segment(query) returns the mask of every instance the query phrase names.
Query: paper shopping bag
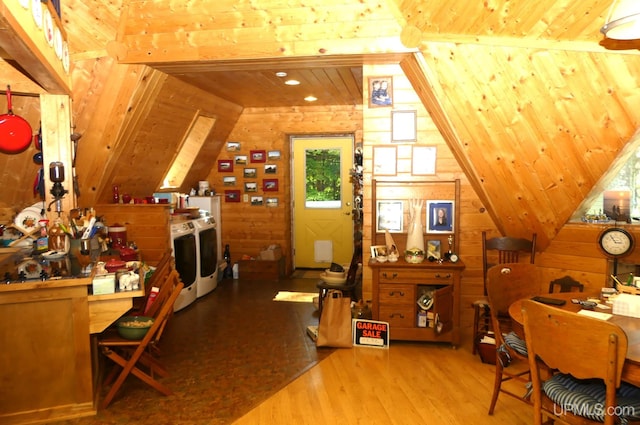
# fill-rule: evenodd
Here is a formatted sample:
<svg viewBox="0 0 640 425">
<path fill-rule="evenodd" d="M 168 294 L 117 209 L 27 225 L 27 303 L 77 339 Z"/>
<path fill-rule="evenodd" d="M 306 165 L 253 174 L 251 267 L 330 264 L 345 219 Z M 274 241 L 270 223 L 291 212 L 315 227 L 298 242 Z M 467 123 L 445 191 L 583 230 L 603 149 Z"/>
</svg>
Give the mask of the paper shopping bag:
<svg viewBox="0 0 640 425">
<path fill-rule="evenodd" d="M 352 346 L 352 335 L 351 298 L 343 296 L 342 292 L 338 290 L 329 290 L 323 302 L 323 306 L 318 329 L 318 337 L 315 344 L 319 347 L 331 347 L 346 348 Z"/>
</svg>

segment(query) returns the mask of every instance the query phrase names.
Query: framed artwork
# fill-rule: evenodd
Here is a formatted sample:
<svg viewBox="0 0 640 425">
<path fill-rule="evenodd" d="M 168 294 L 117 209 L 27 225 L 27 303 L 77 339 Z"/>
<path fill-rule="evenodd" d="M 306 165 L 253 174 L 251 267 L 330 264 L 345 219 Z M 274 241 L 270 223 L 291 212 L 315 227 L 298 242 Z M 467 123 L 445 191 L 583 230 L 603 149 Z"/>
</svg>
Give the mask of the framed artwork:
<svg viewBox="0 0 640 425">
<path fill-rule="evenodd" d="M 224 194 L 225 196 L 225 202 L 240 202 L 241 197 L 241 193 L 240 190 L 225 190 Z"/>
<path fill-rule="evenodd" d="M 243 173 L 243 177 L 246 178 L 256 178 L 257 174 L 257 170 L 254 168 L 244 168 Z"/>
<path fill-rule="evenodd" d="M 255 182 L 245 182 L 244 185 L 244 191 L 247 192 L 257 192 L 257 183 Z"/>
<path fill-rule="evenodd" d="M 241 151 L 240 150 L 241 144 L 239 143 L 241 142 L 227 142 L 226 145 L 226 151 L 233 152 Z"/>
<path fill-rule="evenodd" d="M 228 160 L 224 159 L 226 160 L 218 160 L 218 172 L 233 172 L 234 165 L 232 160 Z"/>
<path fill-rule="evenodd" d="M 427 229 L 428 229 L 427 233 L 454 233 L 454 201 L 450 200 L 432 200 L 427 202 L 426 217 Z"/>
<path fill-rule="evenodd" d="M 278 150 L 272 150 L 267 152 L 267 159 L 271 161 L 279 160 L 281 157 L 281 152 Z"/>
<path fill-rule="evenodd" d="M 235 164 L 240 165 L 248 164 L 247 163 L 247 156 L 245 155 L 236 155 L 234 159 Z"/>
<path fill-rule="evenodd" d="M 250 202 L 252 206 L 262 206 L 263 204 L 263 197 L 261 196 L 252 196 Z"/>
<path fill-rule="evenodd" d="M 370 248 L 371 254 L 371 258 L 375 258 L 379 256 L 386 256 L 387 254 L 387 247 L 384 245 L 372 245 Z"/>
<path fill-rule="evenodd" d="M 264 173 L 267 174 L 276 174 L 277 172 L 277 166 L 274 164 L 265 164 L 264 169 Z"/>
<path fill-rule="evenodd" d="M 397 146 L 373 146 L 373 174 L 380 176 L 395 176 L 397 173 L 396 168 Z"/>
<path fill-rule="evenodd" d="M 369 98 L 369 107 L 393 107 L 392 84 L 392 76 L 382 76 L 380 77 L 369 77 L 368 81 L 370 97 Z"/>
<path fill-rule="evenodd" d="M 226 186 L 235 186 L 236 184 L 236 177 L 234 176 L 226 176 L 228 177 L 223 177 L 223 185 Z"/>
<path fill-rule="evenodd" d="M 427 243 L 427 258 L 433 257 L 436 259 L 440 259 L 441 257 L 441 241 L 439 240 L 428 240 Z"/>
<path fill-rule="evenodd" d="M 263 150 L 254 150 L 250 151 L 250 161 L 253 163 L 262 163 L 266 161 L 266 152 Z"/>
<path fill-rule="evenodd" d="M 432 175 L 436 174 L 436 146 L 412 146 L 412 175 Z"/>
<path fill-rule="evenodd" d="M 392 126 L 391 131 L 392 133 L 391 142 L 415 142 L 417 139 L 417 114 L 415 110 L 411 110 L 407 111 L 391 111 L 391 120 Z"/>
<path fill-rule="evenodd" d="M 399 200 L 380 200 L 376 202 L 376 232 L 385 232 L 386 229 L 391 233 L 401 233 L 403 230 L 403 202 Z"/>
<path fill-rule="evenodd" d="M 278 179 L 264 179 L 263 182 L 263 191 L 267 192 L 268 191 L 278 191 Z"/>
<path fill-rule="evenodd" d="M 279 201 L 280 200 L 276 197 L 267 197 L 265 201 L 266 206 L 269 207 L 278 207 Z"/>
</svg>

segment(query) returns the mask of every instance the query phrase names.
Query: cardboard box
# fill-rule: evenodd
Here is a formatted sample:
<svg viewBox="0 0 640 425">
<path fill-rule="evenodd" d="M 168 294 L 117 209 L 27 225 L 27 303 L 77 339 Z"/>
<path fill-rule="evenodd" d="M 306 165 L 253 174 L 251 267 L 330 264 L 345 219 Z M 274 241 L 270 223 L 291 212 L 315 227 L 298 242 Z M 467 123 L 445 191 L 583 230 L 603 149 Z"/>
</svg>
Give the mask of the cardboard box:
<svg viewBox="0 0 640 425">
<path fill-rule="evenodd" d="M 275 261 L 279 260 L 282 256 L 282 252 L 281 248 L 279 244 L 274 244 L 261 250 L 258 259 L 264 261 Z"/>
<path fill-rule="evenodd" d="M 107 274 L 94 276 L 92 283 L 92 289 L 93 295 L 97 295 L 112 294 L 115 292 L 115 273 L 109 273 Z"/>
</svg>

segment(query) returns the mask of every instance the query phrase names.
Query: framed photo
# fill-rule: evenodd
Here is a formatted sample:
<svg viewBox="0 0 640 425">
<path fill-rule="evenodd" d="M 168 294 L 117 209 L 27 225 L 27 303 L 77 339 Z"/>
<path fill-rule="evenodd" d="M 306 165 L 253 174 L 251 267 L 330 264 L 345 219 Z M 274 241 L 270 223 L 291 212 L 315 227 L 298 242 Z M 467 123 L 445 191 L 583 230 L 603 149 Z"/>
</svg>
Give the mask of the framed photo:
<svg viewBox="0 0 640 425">
<path fill-rule="evenodd" d="M 432 200 L 427 202 L 426 219 L 428 233 L 454 233 L 454 201 L 450 200 Z"/>
<path fill-rule="evenodd" d="M 397 146 L 373 146 L 373 174 L 380 176 L 395 176 L 397 173 L 396 168 Z"/>
<path fill-rule="evenodd" d="M 267 174 L 276 174 L 277 172 L 277 165 L 273 164 L 265 164 L 264 167 L 264 173 Z"/>
<path fill-rule="evenodd" d="M 408 111 L 391 111 L 392 133 L 391 142 L 415 142 L 417 139 L 417 114 L 415 110 L 410 110 Z"/>
<path fill-rule="evenodd" d="M 240 190 L 225 190 L 224 195 L 225 193 L 225 202 L 240 202 L 241 197 L 241 193 Z"/>
<path fill-rule="evenodd" d="M 241 144 L 239 143 L 241 142 L 227 142 L 226 145 L 226 151 L 233 152 L 241 151 L 240 150 Z"/>
<path fill-rule="evenodd" d="M 245 155 L 236 155 L 234 159 L 235 164 L 239 165 L 243 165 L 247 164 L 247 156 Z"/>
<path fill-rule="evenodd" d="M 412 175 L 432 175 L 436 174 L 436 146 L 412 146 Z"/>
<path fill-rule="evenodd" d="M 369 77 L 368 81 L 369 85 L 369 91 L 370 95 L 369 100 L 369 107 L 393 107 L 392 88 L 392 76 L 382 76 L 380 77 Z"/>
<path fill-rule="evenodd" d="M 263 204 L 263 197 L 261 196 L 252 196 L 250 202 L 252 206 L 262 206 Z"/>
<path fill-rule="evenodd" d="M 441 241 L 439 240 L 428 240 L 427 243 L 427 258 L 433 257 L 436 259 L 440 259 L 441 257 Z"/>
<path fill-rule="evenodd" d="M 386 256 L 387 254 L 387 247 L 384 245 L 372 245 L 370 248 L 371 254 L 371 258 L 375 258 L 379 256 Z"/>
<path fill-rule="evenodd" d="M 253 163 L 261 163 L 266 162 L 266 154 L 265 150 L 254 150 L 250 151 L 250 161 Z"/>
<path fill-rule="evenodd" d="M 265 203 L 267 207 L 278 207 L 279 201 L 280 200 L 276 197 L 268 197 L 265 199 Z"/>
<path fill-rule="evenodd" d="M 247 192 L 257 192 L 257 183 L 255 182 L 245 182 L 244 185 L 244 191 Z"/>
<path fill-rule="evenodd" d="M 278 150 L 272 150 L 267 152 L 267 159 L 271 161 L 280 160 L 281 156 L 281 152 Z"/>
<path fill-rule="evenodd" d="M 224 159 L 226 160 L 218 160 L 218 172 L 233 172 L 234 165 L 232 160 L 228 160 Z"/>
<path fill-rule="evenodd" d="M 228 177 L 223 177 L 223 185 L 226 186 L 235 186 L 236 184 L 236 177 L 234 176 L 226 176 Z"/>
<path fill-rule="evenodd" d="M 385 232 L 386 229 L 391 233 L 401 233 L 403 230 L 403 201 L 397 200 L 380 200 L 376 202 L 376 232 Z"/>
<path fill-rule="evenodd" d="M 278 179 L 264 179 L 263 182 L 263 191 L 267 192 L 270 191 L 278 191 Z"/>
<path fill-rule="evenodd" d="M 254 168 L 244 168 L 243 173 L 243 177 L 246 178 L 256 178 L 257 174 L 257 170 Z"/>
</svg>

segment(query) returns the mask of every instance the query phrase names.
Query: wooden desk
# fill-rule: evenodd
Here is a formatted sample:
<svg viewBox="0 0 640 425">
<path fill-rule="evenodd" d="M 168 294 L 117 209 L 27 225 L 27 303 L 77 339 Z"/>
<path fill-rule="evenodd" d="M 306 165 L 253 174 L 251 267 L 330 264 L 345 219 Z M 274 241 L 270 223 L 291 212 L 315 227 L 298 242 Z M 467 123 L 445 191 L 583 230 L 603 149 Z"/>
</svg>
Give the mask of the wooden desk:
<svg viewBox="0 0 640 425">
<path fill-rule="evenodd" d="M 608 320 L 623 329 L 628 339 L 628 346 L 627 353 L 622 375 L 623 380 L 634 385 L 640 386 L 640 318 L 636 318 L 619 315 L 614 315 Z M 566 311 L 577 312 L 581 310 L 582 306 L 571 302 L 571 298 L 585 299 L 589 297 L 599 298 L 599 294 L 578 293 L 575 292 L 571 293 L 543 294 L 541 296 L 565 300 L 566 304 L 562 306 L 552 306 Z M 523 325 L 523 320 L 521 308 L 521 300 L 513 303 L 509 308 L 509 314 L 513 322 L 514 331 L 524 338 Z M 608 310 L 594 309 L 598 311 L 612 314 L 612 310 Z"/>
</svg>

